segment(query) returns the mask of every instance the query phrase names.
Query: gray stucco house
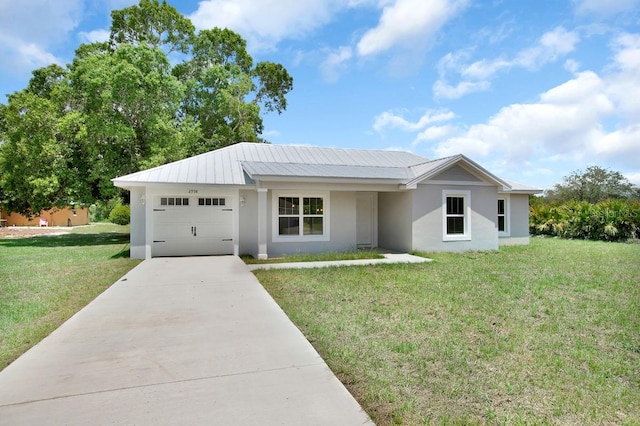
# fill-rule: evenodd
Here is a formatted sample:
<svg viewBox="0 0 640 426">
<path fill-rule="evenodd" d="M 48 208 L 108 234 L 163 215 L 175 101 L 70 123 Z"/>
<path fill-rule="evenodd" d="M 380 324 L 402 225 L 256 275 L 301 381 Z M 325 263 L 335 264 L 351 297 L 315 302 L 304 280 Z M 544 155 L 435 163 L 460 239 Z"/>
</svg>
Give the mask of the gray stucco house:
<svg viewBox="0 0 640 426">
<path fill-rule="evenodd" d="M 345 251 L 361 247 L 378 247 L 401 251 L 440 251 L 495 250 L 502 244 L 525 244 L 529 243 L 528 220 L 529 210 L 528 197 L 540 190 L 499 178 L 463 155 L 431 160 L 408 152 L 342 149 L 248 143 L 241 143 L 165 165 L 113 179 L 114 185 L 131 191 L 131 258 L 228 254 L 251 254 L 259 258 L 301 252 Z"/>
</svg>

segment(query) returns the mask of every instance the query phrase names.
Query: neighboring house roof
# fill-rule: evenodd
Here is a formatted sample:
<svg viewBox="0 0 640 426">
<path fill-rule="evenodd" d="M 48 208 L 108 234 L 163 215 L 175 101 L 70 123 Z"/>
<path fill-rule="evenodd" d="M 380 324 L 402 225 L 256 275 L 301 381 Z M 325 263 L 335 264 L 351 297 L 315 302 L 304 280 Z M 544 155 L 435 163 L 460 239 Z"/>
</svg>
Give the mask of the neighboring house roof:
<svg viewBox="0 0 640 426">
<path fill-rule="evenodd" d="M 338 179 L 361 180 L 399 184 L 411 189 L 420 182 L 434 176 L 455 164 L 461 163 L 476 174 L 508 191 L 512 189 L 510 183 L 495 176 L 474 162 L 462 155 L 433 160 L 404 151 L 365 150 L 294 146 L 289 146 L 244 142 L 168 164 L 113 179 L 116 186 L 125 187 L 137 186 L 152 183 L 236 185 L 254 185 L 256 180 L 334 180 Z M 536 189 L 517 184 L 523 191 Z"/>
</svg>

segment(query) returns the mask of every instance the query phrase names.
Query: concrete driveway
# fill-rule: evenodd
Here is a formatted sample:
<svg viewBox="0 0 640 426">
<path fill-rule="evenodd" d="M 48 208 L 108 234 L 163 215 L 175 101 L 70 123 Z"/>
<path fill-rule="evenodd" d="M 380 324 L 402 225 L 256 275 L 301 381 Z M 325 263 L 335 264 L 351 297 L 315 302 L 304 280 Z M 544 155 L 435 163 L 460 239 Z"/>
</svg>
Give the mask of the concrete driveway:
<svg viewBox="0 0 640 426">
<path fill-rule="evenodd" d="M 0 373 L 0 424 L 78 424 L 158 424 L 311 425 L 351 425 L 372 424 L 370 420 L 312 347 L 263 288 L 240 259 L 232 256 L 217 257 L 159 258 L 144 261 L 50 335 Z"/>
</svg>

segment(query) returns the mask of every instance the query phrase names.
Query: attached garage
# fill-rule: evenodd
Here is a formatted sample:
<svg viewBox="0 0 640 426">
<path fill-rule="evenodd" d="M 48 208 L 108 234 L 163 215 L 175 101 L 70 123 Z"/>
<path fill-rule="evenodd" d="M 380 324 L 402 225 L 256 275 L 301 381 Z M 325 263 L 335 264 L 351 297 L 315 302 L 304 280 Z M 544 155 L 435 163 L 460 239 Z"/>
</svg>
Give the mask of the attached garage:
<svg viewBox="0 0 640 426">
<path fill-rule="evenodd" d="M 233 210 L 230 196 L 202 196 L 194 197 L 159 195 L 153 198 L 153 235 L 151 251 L 153 257 L 171 256 L 216 255 L 234 254 L 233 235 Z"/>
</svg>

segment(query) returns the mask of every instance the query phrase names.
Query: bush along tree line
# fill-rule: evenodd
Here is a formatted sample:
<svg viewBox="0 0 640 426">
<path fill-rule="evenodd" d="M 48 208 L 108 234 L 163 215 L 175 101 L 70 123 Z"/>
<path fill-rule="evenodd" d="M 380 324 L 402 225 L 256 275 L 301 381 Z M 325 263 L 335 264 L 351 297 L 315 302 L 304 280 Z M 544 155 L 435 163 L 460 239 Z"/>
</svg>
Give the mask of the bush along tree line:
<svg viewBox="0 0 640 426">
<path fill-rule="evenodd" d="M 620 173 L 607 170 L 597 166 L 590 166 L 585 172 L 577 171 L 565 178 L 563 183 L 555 185 L 553 189 L 546 191 L 542 197 L 532 197 L 530 211 L 530 231 L 532 235 L 546 235 L 567 238 L 612 241 L 640 240 L 640 189 L 634 186 Z"/>
<path fill-rule="evenodd" d="M 287 105 L 286 95 L 292 88 L 292 78 L 282 65 L 268 61 L 255 63 L 247 51 L 245 40 L 231 30 L 215 28 L 196 31 L 190 20 L 164 1 L 141 0 L 139 4 L 113 12 L 109 41 L 79 45 L 72 63 L 63 67 L 55 64 L 33 71 L 33 76 L 24 90 L 9 95 L 7 104 L 0 104 L 0 202 L 6 210 L 32 215 L 50 207 L 67 207 L 70 201 L 87 205 L 127 196 L 111 184 L 112 178 L 188 157 L 239 142 L 265 142 L 260 136 L 263 130 L 262 112 L 283 112 Z"/>
</svg>

